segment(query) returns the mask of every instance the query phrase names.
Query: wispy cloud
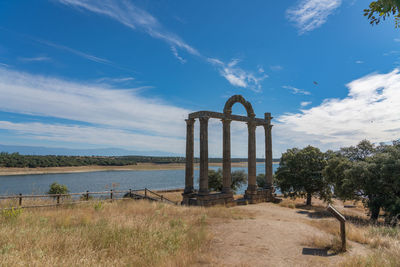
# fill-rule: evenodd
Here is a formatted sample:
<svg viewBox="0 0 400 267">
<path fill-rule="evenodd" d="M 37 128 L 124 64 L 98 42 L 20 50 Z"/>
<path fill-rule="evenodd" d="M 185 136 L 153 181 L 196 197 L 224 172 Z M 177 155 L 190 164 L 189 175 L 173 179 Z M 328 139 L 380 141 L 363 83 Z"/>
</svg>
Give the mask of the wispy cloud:
<svg viewBox="0 0 400 267">
<path fill-rule="evenodd" d="M 295 114 L 288 114 L 278 117 L 275 129 L 276 143 L 276 147 L 280 146 L 282 149 L 290 143 L 294 146 L 305 146 L 309 144 L 317 146 L 326 149 L 336 149 L 342 146 L 354 145 L 363 139 L 367 139 L 373 142 L 385 142 L 399 139 L 400 119 L 399 115 L 400 113 L 400 71 L 396 69 L 391 72 L 386 74 L 372 74 L 353 81 L 348 84 L 349 91 L 347 97 L 340 99 L 326 99 L 319 105 Z"/>
<path fill-rule="evenodd" d="M 157 19 L 147 12 L 128 1 L 102 0 L 104 1 L 90 0 L 58 0 L 60 3 L 71 6 L 87 10 L 96 13 L 107 16 L 134 30 L 141 30 L 155 38 L 163 40 L 172 46 L 181 48 L 193 55 L 199 55 L 199 53 L 196 49 L 189 45 L 176 35 L 168 31 L 159 23 Z"/>
<path fill-rule="evenodd" d="M 69 47 L 51 42 L 46 40 L 35 38 L 35 42 L 36 41 L 42 44 L 55 48 L 66 51 L 70 53 L 74 54 L 80 57 L 99 63 L 111 65 L 113 64 L 112 62 L 106 59 L 89 54 Z"/>
<path fill-rule="evenodd" d="M 354 62 L 357 64 L 363 64 L 364 62 L 365 61 L 358 60 Z"/>
<path fill-rule="evenodd" d="M 187 61 L 179 53 L 178 48 L 190 54 L 217 66 L 219 72 L 228 82 L 234 86 L 250 89 L 257 92 L 261 91 L 261 81 L 265 79 L 267 75 L 256 76 L 255 74 L 238 67 L 236 60 L 226 63 L 218 59 L 209 57 L 203 55 L 194 47 L 190 45 L 177 35 L 169 31 L 153 16 L 149 13 L 128 1 L 106 0 L 101 1 L 93 0 L 57 0 L 62 4 L 96 13 L 113 19 L 134 30 L 142 31 L 154 38 L 162 40 L 170 45 L 172 54 L 183 64 Z M 232 65 L 233 61 L 236 63 Z"/>
<path fill-rule="evenodd" d="M 125 83 L 134 81 L 136 79 L 133 77 L 123 77 L 113 78 L 107 77 L 103 77 L 96 80 L 96 81 L 100 83 L 106 82 L 109 83 Z"/>
<path fill-rule="evenodd" d="M 394 42 L 400 42 L 400 38 L 396 38 L 395 37 Z"/>
<path fill-rule="evenodd" d="M 323 25 L 327 20 L 328 16 L 332 14 L 341 4 L 342 0 L 302 0 L 295 6 L 290 8 L 286 11 L 286 15 L 287 19 L 294 23 L 298 29 L 299 34 L 303 34 L 307 32 L 311 31 Z"/>
<path fill-rule="evenodd" d="M 182 64 L 186 63 L 186 60 L 179 55 L 177 50 L 175 46 L 171 46 L 171 50 L 173 54 Z"/>
<path fill-rule="evenodd" d="M 237 59 L 232 59 L 229 63 L 225 63 L 217 59 L 213 58 L 208 58 L 208 61 L 214 65 L 219 69 L 221 75 L 232 85 L 238 87 L 246 88 L 250 89 L 255 92 L 261 92 L 261 83 L 264 79 L 269 76 L 262 72 L 258 75 L 251 72 L 246 71 L 236 65 L 241 61 Z"/>
<path fill-rule="evenodd" d="M 51 61 L 51 58 L 46 56 L 38 56 L 36 57 L 18 57 L 19 62 L 20 61 L 27 62 L 42 62 Z"/>
<path fill-rule="evenodd" d="M 104 147 L 110 146 L 124 148 L 147 151 L 163 151 L 173 153 L 182 154 L 184 150 L 184 143 L 181 139 L 172 137 L 155 136 L 131 132 L 131 131 L 112 128 L 108 128 L 103 126 L 91 126 L 73 125 L 25 122 L 18 122 L 0 121 L 0 129 L 15 132 L 15 134 L 30 140 L 43 141 L 49 141 L 67 143 L 80 144 L 85 146 L 92 145 L 96 145 Z"/>
<path fill-rule="evenodd" d="M 313 102 L 309 101 L 304 101 L 300 103 L 301 107 L 304 107 L 309 105 Z"/>
<path fill-rule="evenodd" d="M 8 64 L 2 63 L 0 61 L 0 66 L 6 67 L 10 67 L 9 66 Z"/>
<path fill-rule="evenodd" d="M 148 132 L 152 135 L 183 137 L 185 132 L 183 120 L 190 111 L 164 103 L 160 100 L 140 96 L 136 90 L 117 89 L 103 84 L 93 84 L 72 82 L 59 79 L 46 77 L 0 68 L 0 110 L 17 113 L 39 116 L 53 117 L 93 124 L 104 127 L 122 129 L 132 131 Z"/>
<path fill-rule="evenodd" d="M 312 94 L 308 91 L 297 88 L 292 86 L 286 85 L 281 87 L 287 89 L 288 89 L 292 91 L 293 94 L 311 95 Z"/>
<path fill-rule="evenodd" d="M 279 71 L 283 69 L 283 67 L 279 65 L 272 65 L 274 66 L 270 66 L 270 69 L 273 71 Z"/>
</svg>

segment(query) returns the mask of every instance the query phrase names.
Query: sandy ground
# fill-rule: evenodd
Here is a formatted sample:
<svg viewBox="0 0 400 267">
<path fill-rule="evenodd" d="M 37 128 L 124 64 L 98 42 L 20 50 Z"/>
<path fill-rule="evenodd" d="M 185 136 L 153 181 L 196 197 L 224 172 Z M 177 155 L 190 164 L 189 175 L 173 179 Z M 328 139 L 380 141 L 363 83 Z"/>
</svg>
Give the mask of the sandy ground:
<svg viewBox="0 0 400 267">
<path fill-rule="evenodd" d="M 276 204 L 268 203 L 259 203 L 261 204 L 234 207 L 234 209 L 244 209 L 253 213 L 253 218 L 249 219 L 241 219 L 228 222 L 212 224 L 211 229 L 214 237 L 210 246 L 211 252 L 212 266 L 327 266 L 336 266 L 346 255 L 361 254 L 365 254 L 367 250 L 360 244 L 349 241 L 351 248 L 345 254 L 323 256 L 303 255 L 313 247 L 308 245 L 310 237 L 314 235 L 327 235 L 306 223 L 307 220 L 319 220 L 308 217 L 306 212 L 299 209 L 293 209 L 282 207 Z"/>
<path fill-rule="evenodd" d="M 9 175 L 19 175 L 38 174 L 61 173 L 93 172 L 98 171 L 115 171 L 138 170 L 168 170 L 185 169 L 185 163 L 156 164 L 152 163 L 138 163 L 137 165 L 117 166 L 89 166 L 69 167 L 65 167 L 27 168 L 8 168 L 0 167 L 0 176 Z M 246 167 L 248 162 L 240 162 L 238 163 L 232 163 L 232 167 Z M 209 166 L 220 166 L 222 169 L 222 163 L 209 163 Z M 195 164 L 195 167 L 198 167 L 198 164 Z"/>
</svg>

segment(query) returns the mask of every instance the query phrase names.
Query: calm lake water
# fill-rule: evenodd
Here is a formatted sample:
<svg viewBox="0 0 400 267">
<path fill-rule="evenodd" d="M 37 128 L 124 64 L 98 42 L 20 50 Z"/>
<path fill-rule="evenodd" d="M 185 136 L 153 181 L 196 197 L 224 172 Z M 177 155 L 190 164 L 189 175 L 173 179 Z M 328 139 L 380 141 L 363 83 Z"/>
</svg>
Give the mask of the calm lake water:
<svg viewBox="0 0 400 267">
<path fill-rule="evenodd" d="M 38 194 L 47 192 L 50 186 L 53 182 L 57 182 L 61 184 L 65 184 L 71 192 L 100 191 L 114 189 L 118 190 L 139 189 L 147 188 L 155 190 L 162 189 L 184 188 L 185 170 L 152 170 L 150 171 L 108 171 L 77 173 L 55 174 L 25 175 L 0 176 L 0 195 L 23 194 Z M 257 174 L 261 173 L 265 173 L 265 164 L 257 164 Z M 195 187 L 198 186 L 199 171 L 195 169 Z M 247 171 L 247 167 L 232 167 L 232 171 L 241 170 Z M 246 185 L 239 189 L 237 193 L 243 193 L 247 186 Z M 273 165 L 274 173 L 277 168 L 278 164 Z M 218 167 L 210 167 L 210 169 L 218 170 Z"/>
</svg>

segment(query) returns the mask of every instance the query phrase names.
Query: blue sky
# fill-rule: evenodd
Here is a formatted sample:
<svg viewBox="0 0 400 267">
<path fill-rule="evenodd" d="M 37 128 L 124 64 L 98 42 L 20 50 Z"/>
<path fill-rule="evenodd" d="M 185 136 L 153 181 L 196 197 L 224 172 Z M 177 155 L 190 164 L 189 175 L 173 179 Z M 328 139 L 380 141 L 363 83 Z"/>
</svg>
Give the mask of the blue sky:
<svg viewBox="0 0 400 267">
<path fill-rule="evenodd" d="M 138 151 L 159 151 L 183 155 L 185 150 L 185 118 L 189 112 L 201 110 L 222 111 L 225 102 L 231 95 L 240 94 L 252 103 L 257 117 L 263 117 L 263 112 L 271 112 L 274 117 L 273 140 L 273 153 L 276 158 L 288 148 L 314 145 L 326 150 L 355 144 L 365 138 L 375 142 L 387 142 L 399 138 L 400 124 L 400 74 L 397 68 L 400 63 L 400 30 L 395 28 L 391 18 L 372 28 L 362 13 L 371 1 L 353 0 L 248 1 L 197 1 L 61 0 L 13 1 L 0 2 L 0 144 L 77 148 L 101 148 L 112 147 Z M 247 156 L 247 137 L 246 124 L 233 123 L 232 128 L 232 156 Z M 210 156 L 221 156 L 222 147 L 221 124 L 218 120 L 210 120 Z M 263 129 L 257 129 L 257 156 L 264 156 Z M 243 114 L 245 109 L 238 104 L 234 106 L 234 113 Z"/>
</svg>

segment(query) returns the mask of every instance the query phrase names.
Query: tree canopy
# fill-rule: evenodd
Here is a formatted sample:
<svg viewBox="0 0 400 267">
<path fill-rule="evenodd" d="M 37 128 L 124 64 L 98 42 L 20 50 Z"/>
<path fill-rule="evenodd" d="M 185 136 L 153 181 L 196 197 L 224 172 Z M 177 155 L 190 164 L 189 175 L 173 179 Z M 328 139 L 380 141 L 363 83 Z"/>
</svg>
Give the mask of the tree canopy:
<svg viewBox="0 0 400 267">
<path fill-rule="evenodd" d="M 400 0 L 377 0 L 379 1 L 374 1 L 369 4 L 369 8 L 365 9 L 364 10 L 364 16 L 366 16 L 370 22 L 371 25 L 375 25 L 380 24 L 381 20 L 385 20 L 392 15 L 395 19 L 395 27 L 397 28 L 399 27 L 400 15 L 399 10 L 400 12 Z"/>
<path fill-rule="evenodd" d="M 219 168 L 217 171 L 213 170 L 209 170 L 208 175 L 208 183 L 210 190 L 217 191 L 222 191 L 223 186 L 222 177 L 222 170 Z M 236 170 L 238 171 L 233 171 L 231 174 L 232 180 L 231 187 L 233 191 L 238 191 L 239 187 L 247 183 L 247 174 L 242 170 Z"/>
<path fill-rule="evenodd" d="M 329 201 L 331 197 L 331 191 L 329 185 L 322 175 L 322 170 L 326 167 L 327 162 L 325 154 L 317 148 L 310 146 L 308 146 L 303 149 L 294 148 L 288 150 L 282 154 L 280 165 L 276 172 L 275 179 L 277 185 L 283 194 L 296 198 L 306 196 L 307 198 L 307 205 L 311 205 L 311 200 L 313 195 L 317 195 L 322 199 Z"/>
<path fill-rule="evenodd" d="M 395 220 L 400 213 L 400 147 L 399 142 L 395 142 L 391 145 L 382 144 L 376 147 L 368 141 L 363 140 L 355 147 L 342 148 L 339 152 L 329 160 L 327 165 L 323 172 L 324 176 L 333 187 L 335 195 L 341 199 L 346 200 L 361 200 L 370 211 L 371 220 L 377 220 L 381 210 L 385 211 L 387 221 Z"/>
</svg>

